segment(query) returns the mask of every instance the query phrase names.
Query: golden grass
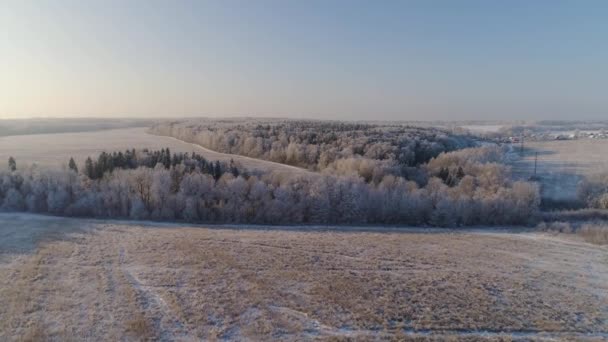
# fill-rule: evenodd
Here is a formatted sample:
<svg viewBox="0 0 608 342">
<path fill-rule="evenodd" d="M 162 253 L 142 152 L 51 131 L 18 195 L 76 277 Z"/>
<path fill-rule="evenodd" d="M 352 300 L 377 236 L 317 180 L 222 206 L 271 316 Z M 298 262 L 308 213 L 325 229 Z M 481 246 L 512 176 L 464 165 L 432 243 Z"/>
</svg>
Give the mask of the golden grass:
<svg viewBox="0 0 608 342">
<path fill-rule="evenodd" d="M 24 333 L 17 339 L 21 342 L 32 342 L 45 341 L 49 339 L 45 329 L 42 323 L 35 321 L 31 325 L 26 327 Z"/>
<path fill-rule="evenodd" d="M 585 241 L 596 244 L 601 245 L 608 245 L 608 225 L 604 224 L 586 224 L 579 229 L 577 233 L 583 237 Z"/>
<path fill-rule="evenodd" d="M 154 335 L 154 329 L 142 313 L 137 313 L 131 320 L 127 321 L 125 325 L 126 329 L 129 334 L 133 334 L 137 339 L 144 340 L 150 340 Z"/>
<path fill-rule="evenodd" d="M 608 278 L 607 253 L 605 249 L 549 235 L 414 233 L 406 234 L 227 230 L 146 228 L 113 226 L 69 241 L 47 242 L 35 254 L 18 258 L 0 269 L 0 313 L 0 340 L 16 340 L 30 336 L 34 339 L 62 341 L 69 337 L 75 340 L 305 340 L 309 339 L 338 340 L 401 339 L 422 340 L 508 340 L 509 336 L 458 336 L 458 331 L 505 331 L 588 332 L 608 330 Z M 414 336 L 411 331 L 437 331 L 435 336 Z M 592 265 L 591 270 L 580 265 Z"/>
</svg>

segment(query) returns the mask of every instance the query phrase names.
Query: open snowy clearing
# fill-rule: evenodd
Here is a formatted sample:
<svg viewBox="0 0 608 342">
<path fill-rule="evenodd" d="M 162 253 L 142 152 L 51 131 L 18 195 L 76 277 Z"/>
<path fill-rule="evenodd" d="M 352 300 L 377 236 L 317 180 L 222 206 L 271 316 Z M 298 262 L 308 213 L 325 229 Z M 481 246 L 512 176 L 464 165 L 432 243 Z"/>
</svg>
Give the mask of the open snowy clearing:
<svg viewBox="0 0 608 342">
<path fill-rule="evenodd" d="M 596 173 L 608 171 L 608 140 L 580 139 L 576 140 L 525 142 L 526 150 L 523 158 L 517 160 L 513 166 L 515 174 L 526 179 L 534 174 L 534 163 L 536 152 L 538 152 L 538 165 L 537 173 L 541 178 L 543 187 L 543 196 L 558 199 L 572 199 L 576 197 L 577 185 L 583 177 Z M 514 151 L 518 153 L 517 145 Z"/>
<path fill-rule="evenodd" d="M 504 125 L 463 125 L 462 128 L 469 130 L 476 133 L 494 133 L 499 132 L 502 127 L 504 127 Z"/>
<path fill-rule="evenodd" d="M 220 340 L 384 339 L 441 340 L 452 338 L 475 340 L 604 340 L 608 337 L 608 249 L 585 243 L 573 236 L 557 236 L 533 233 L 465 231 L 459 232 L 406 229 L 402 232 L 318 231 L 207 228 L 165 224 L 65 219 L 31 215 L 1 214 L 0 231 L 10 244 L 1 244 L 0 281 L 0 340 L 132 340 L 151 339 L 167 341 Z"/>
<path fill-rule="evenodd" d="M 173 152 L 195 152 L 212 161 L 218 160 L 228 162 L 232 159 L 248 169 L 264 171 L 268 170 L 291 173 L 309 173 L 305 170 L 286 165 L 240 156 L 215 152 L 201 147 L 197 145 L 183 142 L 173 138 L 148 134 L 145 127 L 118 129 L 88 132 L 49 134 L 21 135 L 4 137 L 0 137 L 0 160 L 6 161 L 11 156 L 15 157 L 19 166 L 35 164 L 42 166 L 48 166 L 55 167 L 67 165 L 70 157 L 74 158 L 78 165 L 82 165 L 88 156 L 95 157 L 102 152 L 124 151 L 128 148 L 157 150 L 168 147 Z"/>
</svg>

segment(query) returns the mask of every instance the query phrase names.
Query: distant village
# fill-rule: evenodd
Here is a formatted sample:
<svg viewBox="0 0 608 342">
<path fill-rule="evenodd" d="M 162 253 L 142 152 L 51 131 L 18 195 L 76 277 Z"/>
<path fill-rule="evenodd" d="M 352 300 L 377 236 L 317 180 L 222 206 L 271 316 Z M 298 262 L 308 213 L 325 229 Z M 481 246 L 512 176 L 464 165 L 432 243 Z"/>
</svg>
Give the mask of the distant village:
<svg viewBox="0 0 608 342">
<path fill-rule="evenodd" d="M 604 130 L 599 131 L 557 132 L 526 132 L 522 139 L 529 141 L 547 141 L 566 140 L 589 139 L 599 140 L 600 139 L 608 139 L 608 131 Z M 521 143 L 522 136 L 506 136 L 501 137 L 495 137 L 493 140 L 500 143 Z"/>
</svg>

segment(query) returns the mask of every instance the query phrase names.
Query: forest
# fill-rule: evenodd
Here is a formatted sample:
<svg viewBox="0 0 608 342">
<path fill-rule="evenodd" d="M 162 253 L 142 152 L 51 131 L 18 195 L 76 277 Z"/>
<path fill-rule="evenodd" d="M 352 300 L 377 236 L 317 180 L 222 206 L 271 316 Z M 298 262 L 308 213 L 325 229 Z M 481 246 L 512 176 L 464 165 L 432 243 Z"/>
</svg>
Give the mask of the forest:
<svg viewBox="0 0 608 342">
<path fill-rule="evenodd" d="M 476 146 L 476 142 L 468 136 L 451 134 L 441 129 L 429 127 L 425 128 L 403 125 L 329 121 L 272 119 L 250 119 L 228 120 L 193 119 L 183 121 L 161 122 L 151 127 L 149 131 L 154 134 L 169 136 L 188 142 L 194 143 L 215 151 L 251 157 L 300 167 L 312 170 L 342 175 L 355 174 L 378 183 L 382 175 L 387 173 L 412 179 L 420 176 L 416 168 L 442 153 Z"/>
<path fill-rule="evenodd" d="M 84 217 L 146 219 L 174 221 L 221 223 L 289 224 L 362 224 L 447 226 L 521 224 L 531 223 L 537 213 L 540 201 L 539 190 L 537 184 L 512 180 L 509 168 L 500 162 L 505 151 L 497 147 L 479 147 L 450 152 L 443 152 L 416 168 L 422 176 L 417 182 L 389 173 L 375 175 L 376 180 L 369 180 L 357 175 L 342 175 L 322 172 L 309 176 L 292 176 L 273 173 L 251 174 L 234 163 L 226 164 L 209 161 L 195 154 L 171 154 L 169 149 L 103 153 L 95 158 L 91 158 L 80 168 L 71 160 L 63 170 L 51 170 L 32 167 L 21 169 L 13 158 L 8 168 L 0 173 L 0 209 L 4 211 L 22 211 Z"/>
</svg>

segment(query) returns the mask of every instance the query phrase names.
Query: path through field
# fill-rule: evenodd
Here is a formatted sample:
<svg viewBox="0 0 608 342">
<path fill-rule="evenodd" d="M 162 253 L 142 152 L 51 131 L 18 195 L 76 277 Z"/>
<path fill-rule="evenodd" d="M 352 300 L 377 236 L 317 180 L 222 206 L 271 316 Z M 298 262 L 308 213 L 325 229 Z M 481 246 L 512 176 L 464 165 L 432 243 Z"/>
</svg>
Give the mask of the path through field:
<svg viewBox="0 0 608 342">
<path fill-rule="evenodd" d="M 226 162 L 230 162 L 231 159 L 239 162 L 244 167 L 251 170 L 271 171 L 280 172 L 284 172 L 292 174 L 314 174 L 312 172 L 302 168 L 285 164 L 253 158 L 245 156 L 223 153 L 211 150 L 195 143 L 188 143 L 173 137 L 159 136 L 165 139 L 171 139 L 178 142 L 191 145 L 196 151 L 198 153 L 210 160 L 217 160 Z"/>
<path fill-rule="evenodd" d="M 478 340 L 604 340 L 608 338 L 608 248 L 585 243 L 572 236 L 506 231 L 468 231 L 458 232 L 406 229 L 402 232 L 318 231 L 208 228 L 149 223 L 128 223 L 88 220 L 65 220 L 68 228 L 80 223 L 81 229 L 66 235 L 47 238 L 35 249 L 3 250 L 0 265 L 0 340 L 123 340 L 156 339 L 164 341 L 226 340 L 287 340 L 349 338 L 362 340 L 415 338 L 437 340 L 457 337 Z M 32 230 L 36 223 L 47 225 L 50 218 L 31 215 L 12 215 L 1 214 L 0 231 Z"/>
</svg>

